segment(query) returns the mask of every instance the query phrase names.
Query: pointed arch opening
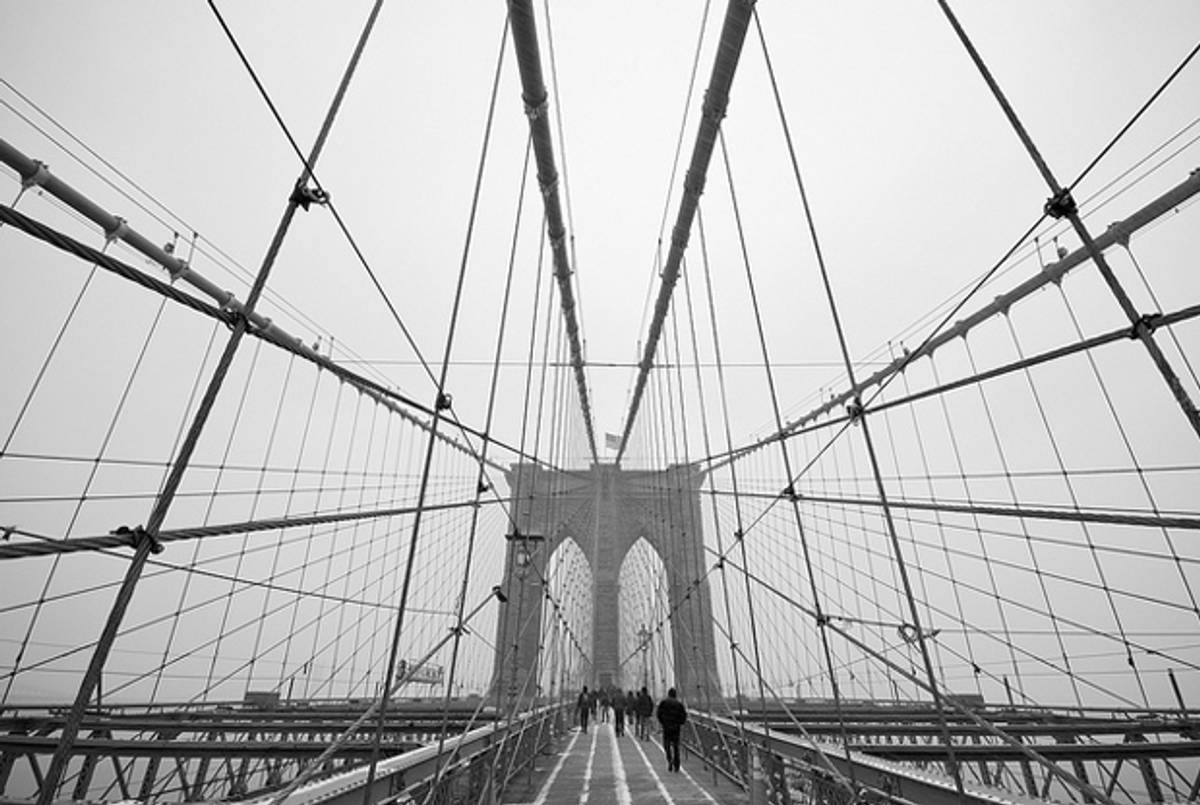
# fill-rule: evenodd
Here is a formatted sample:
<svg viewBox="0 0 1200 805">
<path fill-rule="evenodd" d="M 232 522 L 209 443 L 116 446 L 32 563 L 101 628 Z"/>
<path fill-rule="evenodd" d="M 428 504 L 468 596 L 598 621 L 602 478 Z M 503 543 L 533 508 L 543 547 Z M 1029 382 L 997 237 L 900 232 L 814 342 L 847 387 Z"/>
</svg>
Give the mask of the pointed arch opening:
<svg viewBox="0 0 1200 805">
<path fill-rule="evenodd" d="M 619 573 L 619 610 L 620 646 L 619 683 L 624 689 L 637 689 L 645 685 L 656 698 L 662 697 L 668 688 L 674 685 L 675 675 L 668 572 L 659 554 L 644 537 L 639 537 L 624 556 Z"/>
</svg>

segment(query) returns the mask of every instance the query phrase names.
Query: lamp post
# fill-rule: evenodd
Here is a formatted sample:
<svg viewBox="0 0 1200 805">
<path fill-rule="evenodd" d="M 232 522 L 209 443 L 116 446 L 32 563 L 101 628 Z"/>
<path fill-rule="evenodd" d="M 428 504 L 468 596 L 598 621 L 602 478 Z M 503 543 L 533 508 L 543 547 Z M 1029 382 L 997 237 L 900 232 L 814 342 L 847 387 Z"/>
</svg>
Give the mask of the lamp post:
<svg viewBox="0 0 1200 805">
<path fill-rule="evenodd" d="M 642 654 L 643 676 L 643 683 L 648 689 L 649 683 L 649 673 L 647 661 L 647 656 L 649 648 L 649 638 L 651 634 L 644 624 L 640 628 L 638 634 Z"/>
</svg>

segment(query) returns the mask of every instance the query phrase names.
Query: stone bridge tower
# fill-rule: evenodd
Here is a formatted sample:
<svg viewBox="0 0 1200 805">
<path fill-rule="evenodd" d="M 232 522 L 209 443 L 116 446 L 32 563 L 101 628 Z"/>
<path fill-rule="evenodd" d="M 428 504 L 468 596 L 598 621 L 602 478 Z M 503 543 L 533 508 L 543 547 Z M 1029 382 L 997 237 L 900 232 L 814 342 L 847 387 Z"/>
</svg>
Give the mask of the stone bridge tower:
<svg viewBox="0 0 1200 805">
<path fill-rule="evenodd" d="M 503 583 L 510 597 L 498 621 L 493 685 L 499 684 L 510 696 L 532 697 L 533 691 L 515 689 L 520 680 L 536 676 L 544 590 L 537 582 L 544 576 L 551 556 L 566 540 L 574 540 L 587 560 L 592 574 L 593 630 L 588 650 L 593 664 L 585 682 L 591 686 L 614 684 L 628 689 L 641 682 L 620 669 L 619 576 L 624 557 L 640 537 L 645 539 L 661 558 L 667 574 L 676 687 L 687 700 L 698 704 L 720 694 L 708 580 L 702 578 L 705 566 L 699 492 L 704 473 L 689 465 L 677 465 L 661 471 L 628 471 L 611 464 L 595 464 L 588 470 L 556 472 L 531 464 L 516 464 L 505 474 L 513 497 L 517 534 L 509 536 Z"/>
</svg>

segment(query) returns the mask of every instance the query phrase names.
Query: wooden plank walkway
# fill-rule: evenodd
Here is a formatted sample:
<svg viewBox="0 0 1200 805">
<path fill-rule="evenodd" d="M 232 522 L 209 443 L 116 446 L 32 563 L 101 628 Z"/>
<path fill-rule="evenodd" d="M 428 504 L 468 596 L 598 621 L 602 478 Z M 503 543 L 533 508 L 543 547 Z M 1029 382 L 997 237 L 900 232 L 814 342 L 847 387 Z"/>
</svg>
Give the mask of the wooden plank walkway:
<svg viewBox="0 0 1200 805">
<path fill-rule="evenodd" d="M 728 781 L 714 787 L 711 773 L 706 771 L 700 759 L 683 751 L 681 772 L 669 772 L 658 733 L 646 741 L 637 740 L 630 728 L 623 737 L 618 737 L 611 722 L 591 725 L 588 732 L 572 731 L 560 747 L 558 754 L 539 761 L 540 771 L 524 784 L 512 786 L 502 801 L 508 805 L 635 805 L 664 803 L 668 805 L 746 805 L 748 797 Z"/>
</svg>

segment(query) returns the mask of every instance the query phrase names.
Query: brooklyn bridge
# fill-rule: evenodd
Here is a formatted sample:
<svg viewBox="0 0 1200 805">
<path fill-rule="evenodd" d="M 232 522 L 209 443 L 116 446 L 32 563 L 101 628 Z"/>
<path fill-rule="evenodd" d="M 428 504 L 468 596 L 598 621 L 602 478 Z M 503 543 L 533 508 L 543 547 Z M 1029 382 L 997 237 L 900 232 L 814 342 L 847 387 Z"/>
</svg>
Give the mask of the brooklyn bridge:
<svg viewBox="0 0 1200 805">
<path fill-rule="evenodd" d="M 955 9 L 947 0 L 873 7 L 747 1 L 626 3 L 248 4 L 9 4 L 0 41 L 0 481 L 0 803 L 243 802 L 270 805 L 449 803 L 1127 803 L 1200 801 L 1200 375 L 1200 222 L 1200 13 L 1189 3 L 1126 9 L 1083 2 Z M 644 688 L 658 702 L 673 689 L 686 707 L 681 774 L 668 771 L 657 729 L 646 739 L 608 718 L 580 728 L 583 687 L 607 697 Z"/>
</svg>

